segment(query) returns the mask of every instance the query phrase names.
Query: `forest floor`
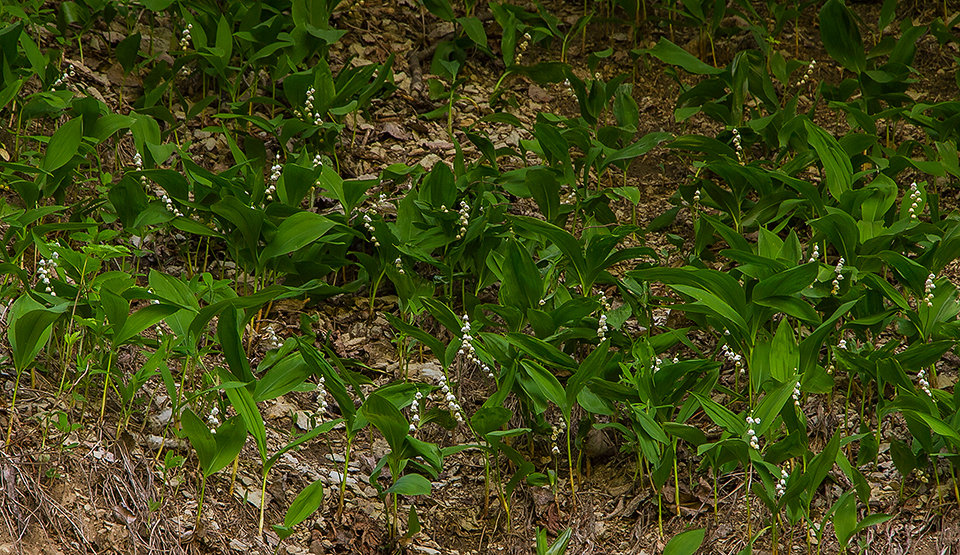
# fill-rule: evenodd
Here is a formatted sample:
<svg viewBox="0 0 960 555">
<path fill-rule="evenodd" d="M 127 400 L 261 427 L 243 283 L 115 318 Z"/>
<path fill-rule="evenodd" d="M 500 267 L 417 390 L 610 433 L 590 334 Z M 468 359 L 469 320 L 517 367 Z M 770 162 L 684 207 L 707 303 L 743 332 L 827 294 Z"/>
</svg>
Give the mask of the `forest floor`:
<svg viewBox="0 0 960 555">
<path fill-rule="evenodd" d="M 570 526 L 573 531 L 568 554 L 659 554 L 670 537 L 689 528 L 707 528 L 703 553 L 736 553 L 762 522 L 746 518 L 744 474 L 729 476 L 716 485 L 693 452 L 679 451 L 679 482 L 669 481 L 658 495 L 636 467 L 636 459 L 601 432 L 589 436 L 579 473 L 575 503 L 565 479 L 555 492 L 545 487 L 521 486 L 514 492 L 509 523 L 496 498 L 486 492 L 483 456 L 472 450 L 449 457 L 431 495 L 415 499 L 423 530 L 404 546 L 388 542 L 383 504 L 366 478 L 387 448 L 384 440 L 362 433 L 352 447 L 344 514 L 336 517 L 345 443 L 343 431 L 335 429 L 324 441 L 283 457 L 272 473 L 265 500 L 267 523 L 281 522 L 284 509 L 303 486 L 319 478 L 330 484 L 321 510 L 282 543 L 270 530 L 258 538 L 260 461 L 252 444 L 242 452 L 234 482 L 228 468 L 208 479 L 200 524 L 197 528 L 199 484 L 186 442 L 175 440 L 159 452 L 155 445 L 169 418 L 159 406 L 148 406 L 138 425 L 118 435 L 116 418 L 96 427 L 94 413 L 57 447 L 47 445 L 41 416 L 58 406 L 55 383 L 20 389 L 24 406 L 14 432 L 13 448 L 0 455 L 4 526 L 0 526 L 0 555 L 7 553 L 393 553 L 445 554 L 530 553 L 538 527 L 552 535 Z M 454 30 L 451 25 L 422 15 L 414 0 L 367 0 L 362 10 L 335 14 L 333 25 L 348 32 L 331 51 L 331 65 L 380 63 L 395 53 L 396 94 L 373 103 L 368 116 L 348 120 L 338 158 L 343 178 L 373 176 L 393 163 L 432 165 L 451 161 L 455 153 L 442 121 L 429 121 L 418 116 L 434 107 L 426 92 L 431 47 Z M 583 35 L 570 41 L 565 55 L 578 73 L 587 74 L 586 54 L 613 46 L 613 55 L 602 60 L 597 72 L 606 78 L 627 72 L 641 115 L 639 135 L 654 131 L 713 135 L 722 128 L 700 115 L 678 124 L 673 112 L 681 86 L 653 57 L 631 60 L 630 49 L 651 47 L 663 35 L 720 67 L 754 40 L 743 22 L 727 21 L 715 42 L 715 59 L 694 29 L 667 29 L 651 21 L 634 38 L 633 27 L 598 16 Z M 960 517 L 951 487 L 898 476 L 882 444 L 879 465 L 864 470 L 873 491 L 871 509 L 894 517 L 860 535 L 865 553 L 960 554 Z M 362 363 L 376 384 L 398 378 L 401 367 L 390 326 L 381 313 L 397 310 L 397 298 L 384 287 L 370 312 L 369 292 L 336 297 L 317 306 L 291 301 L 276 304 L 267 318 L 281 336 L 299 327 L 301 313 L 316 317 L 313 329 L 328 334 L 338 356 Z M 520 76 L 508 77 L 502 85 L 501 103 L 491 108 L 489 100 L 504 69 L 486 59 L 465 65 L 462 99 L 455 104 L 454 129 L 463 129 L 495 111 L 507 111 L 531 126 L 541 112 L 574 116 L 578 109 L 573 94 L 561 85 L 541 86 Z M 644 226 L 673 206 L 677 188 L 696 172 L 691 162 L 672 152 L 656 150 L 634 163 L 615 185 L 637 186 L 643 194 L 638 205 L 616 204 L 618 215 Z M 111 106 L 120 101 L 120 86 L 139 88 L 119 71 L 110 46 L 93 42 L 80 51 L 68 46 L 63 54 Z M 953 52 L 926 36 L 918 45 L 916 93 L 930 102 L 956 97 Z M 282 434 L 303 424 L 315 412 L 316 398 L 297 392 L 270 402 L 264 409 L 270 445 L 279 444 Z M 786 58 L 824 60 L 815 11 L 809 9 L 778 36 Z M 193 141 L 194 160 L 214 170 L 232 164 L 228 146 L 197 126 L 180 140 Z M 693 238 L 691 214 L 682 209 L 674 223 L 642 240 L 669 255 Z M 811 396 L 803 409 L 822 442 L 837 425 L 843 407 L 829 408 L 827 396 Z M 820 546 L 808 541 L 806 529 L 781 524 L 780 553 L 835 553 L 839 547 L 826 538 Z M 465 376 L 460 385 L 463 405 L 483 403 L 489 391 L 480 376 Z M 481 123 L 496 145 L 514 145 L 525 138 L 511 126 Z M 543 6 L 569 25 L 582 15 L 581 3 L 550 0 Z M 848 485 L 838 472 L 824 484 L 826 495 L 813 510 L 824 512 Z M 187 457 L 186 469 L 168 474 L 162 470 L 167 449 Z M 421 438 L 443 445 L 471 442 L 460 430 Z M 931 19 L 939 4 L 928 7 L 901 6 L 902 18 Z M 547 445 L 529 445 L 540 468 L 557 466 Z M 524 54 L 542 62 L 559 59 L 558 44 Z M 413 377 L 437 371 L 429 360 L 406 361 Z M 160 255 L 149 263 L 176 275 L 179 261 Z M 854 4 L 863 21 L 875 21 L 879 4 Z M 836 80 L 840 72 L 825 62 L 816 71 L 816 79 Z M 956 381 L 957 360 L 948 358 L 940 379 Z M 769 531 L 755 545 L 756 554 L 774 550 Z M 118 353 L 118 363 L 133 368 L 137 360 L 133 353 Z M 842 134 L 846 123 L 834 116 L 829 127 Z M 489 20 L 486 31 L 496 45 L 498 28 Z M 909 127 L 898 127 L 893 136 L 909 136 Z"/>
</svg>

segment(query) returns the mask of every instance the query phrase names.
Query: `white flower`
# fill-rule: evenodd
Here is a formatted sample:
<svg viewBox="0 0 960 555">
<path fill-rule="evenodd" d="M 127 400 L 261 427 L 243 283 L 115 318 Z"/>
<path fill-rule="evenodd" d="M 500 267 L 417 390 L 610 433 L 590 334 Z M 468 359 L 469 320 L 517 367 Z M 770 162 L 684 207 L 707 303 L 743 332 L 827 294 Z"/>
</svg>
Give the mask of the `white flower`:
<svg viewBox="0 0 960 555">
<path fill-rule="evenodd" d="M 933 307 L 934 291 L 936 288 L 934 281 L 936 278 L 935 274 L 930 273 L 925 283 L 924 300 L 928 307 Z"/>
<path fill-rule="evenodd" d="M 750 425 L 746 433 L 747 437 L 750 447 L 754 449 L 759 450 L 758 438 L 753 427 L 751 426 L 760 424 L 760 418 L 756 418 L 749 415 L 746 418 L 747 425 Z"/>
</svg>

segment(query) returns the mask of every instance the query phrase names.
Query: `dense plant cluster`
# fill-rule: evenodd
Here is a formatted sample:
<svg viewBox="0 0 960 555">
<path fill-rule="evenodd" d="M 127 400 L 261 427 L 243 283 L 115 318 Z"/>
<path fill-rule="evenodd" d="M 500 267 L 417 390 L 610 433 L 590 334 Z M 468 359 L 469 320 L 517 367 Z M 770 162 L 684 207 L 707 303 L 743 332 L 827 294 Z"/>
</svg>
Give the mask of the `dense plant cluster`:
<svg viewBox="0 0 960 555">
<path fill-rule="evenodd" d="M 877 462 L 883 443 L 902 478 L 914 473 L 948 485 L 958 503 L 956 459 L 960 453 L 960 390 L 940 384 L 938 363 L 960 340 L 960 305 L 951 265 L 960 253 L 960 219 L 940 195 L 959 178 L 956 102 L 921 103 L 909 96 L 917 40 L 926 34 L 956 44 L 952 21 L 904 22 L 890 35 L 896 2 L 884 2 L 879 23 L 866 26 L 839 0 L 797 5 L 695 2 L 591 2 L 578 22 L 568 26 L 544 9 L 490 1 L 486 23 L 474 2 L 423 1 L 424 8 L 456 30 L 434 53 L 428 87 L 439 107 L 424 116 L 444 119 L 457 156 L 427 168 L 392 164 L 375 179 L 343 179 L 337 149 L 353 140 L 345 124 L 394 91 L 393 61 L 332 69 L 327 51 L 343 36 L 330 17 L 350 7 L 336 0 L 241 2 L 146 0 L 5 5 L 0 10 L 0 115 L 13 126 L 3 137 L 2 268 L 9 358 L 17 384 L 7 397 L 6 449 L 15 441 L 19 391 L 42 378 L 70 398 L 70 410 L 48 416 L 51 437 L 65 437 L 85 417 L 131 427 L 143 414 L 148 390 L 165 393 L 172 411 L 166 434 L 187 439 L 193 451 L 164 455 L 166 472 L 195 457 L 202 491 L 208 478 L 231 466 L 250 440 L 261 458 L 263 500 L 272 468 L 283 455 L 340 427 L 346 437 L 345 475 L 358 434 L 374 428 L 390 447 L 367 479 L 384 501 L 391 536 L 408 541 L 421 528 L 415 507 L 452 454 L 470 450 L 481 460 L 508 529 L 515 488 L 545 486 L 576 504 L 583 445 L 592 428 L 614 432 L 632 470 L 662 498 L 663 486 L 685 480 L 677 463 L 688 452 L 688 470 L 711 476 L 716 497 L 721 476 L 744 473 L 749 551 L 755 539 L 801 523 L 817 543 L 829 527 L 845 549 L 860 531 L 889 517 L 869 512 L 871 492 L 862 470 Z M 674 75 L 681 90 L 674 110 L 678 122 L 702 116 L 721 130 L 715 135 L 643 133 L 629 73 L 604 77 L 596 69 L 613 49 L 592 53 L 585 68 L 571 66 L 565 52 L 601 12 L 639 22 L 661 11 L 665 37 L 632 53 L 638 64 Z M 297 333 L 280 332 L 264 323 L 274 304 L 293 297 L 317 304 L 341 294 L 365 295 L 371 311 L 383 291 L 396 292 L 399 310 L 384 315 L 395 329 L 399 371 L 388 383 L 373 383 L 302 316 Z M 120 22 L 128 31 L 113 47 L 122 71 L 145 83 L 127 111 L 98 100 L 61 52 L 103 22 Z M 658 148 L 691 167 L 667 211 L 646 227 L 618 220 L 612 207 L 639 203 L 642 192 L 627 182 L 631 163 Z M 468 54 L 503 63 L 491 113 L 462 131 L 452 126 Z M 578 114 L 540 114 L 531 126 L 495 107 L 509 104 L 509 85 L 520 78 L 569 87 Z M 715 53 L 697 57 L 669 40 L 675 26 L 697 26 L 711 42 L 728 14 L 746 21 L 757 43 L 718 67 Z M 269 446 L 261 404 L 293 392 L 314 393 L 313 427 L 278 449 Z M 806 10 L 818 14 L 824 50 L 842 69 L 842 80 L 823 80 L 824 61 L 792 59 L 774 45 L 783 28 Z M 222 171 L 194 161 L 180 135 L 201 117 L 234 157 Z M 320 506 L 324 491 L 319 479 L 297 495 L 281 523 L 259 518 L 284 538 Z M 814 443 L 805 410 L 813 397 L 842 408 L 833 434 Z M 693 239 L 668 252 L 648 246 L 647 237 L 689 214 Z M 823 511 L 813 507 L 818 489 L 835 467 L 853 486 Z M 515 126 L 524 138 L 516 147 L 497 147 L 483 129 L 490 122 Z M 699 529 L 676 536 L 666 552 L 692 553 L 705 536 Z M 460 429 L 472 442 L 433 443 L 429 428 Z M 562 553 L 571 537 L 568 529 L 552 546 L 543 532 L 536 537 L 538 553 Z M 167 273 L 154 255 L 173 244 L 182 272 Z M 437 377 L 407 375 L 410 361 L 436 363 Z M 465 384 L 485 392 L 480 407 L 462 401 Z M 922 132 L 897 144 L 890 131 L 907 124 Z M 560 52 L 558 61 L 537 61 L 530 51 L 547 47 Z M 116 363 L 121 350 L 139 355 L 135 372 Z M 893 421 L 905 423 L 908 437 L 887 433 Z M 840 118 L 845 133 L 837 137 L 824 122 Z M 752 515 L 750 499 L 760 499 L 767 512 Z M 530 212 L 512 209 L 516 199 L 529 199 Z M 337 493 L 343 511 L 346 478 Z"/>
</svg>

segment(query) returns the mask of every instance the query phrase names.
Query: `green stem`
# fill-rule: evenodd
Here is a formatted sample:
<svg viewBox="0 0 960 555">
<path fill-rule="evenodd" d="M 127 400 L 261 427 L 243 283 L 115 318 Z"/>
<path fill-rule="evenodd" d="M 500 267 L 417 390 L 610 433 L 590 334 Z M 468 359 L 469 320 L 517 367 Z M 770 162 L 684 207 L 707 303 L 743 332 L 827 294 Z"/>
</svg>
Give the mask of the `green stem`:
<svg viewBox="0 0 960 555">
<path fill-rule="evenodd" d="M 105 404 L 110 381 L 110 374 L 112 367 L 112 362 L 114 351 L 112 347 L 108 356 L 108 362 L 104 381 L 104 385 L 101 402 L 101 407 L 99 421 L 102 424 L 105 412 Z"/>
<path fill-rule="evenodd" d="M 264 472 L 262 478 L 262 483 L 260 504 L 259 521 L 259 534 L 261 537 L 263 533 L 264 521 L 264 516 L 266 501 L 265 491 L 266 487 L 267 478 L 267 474 L 268 473 Z"/>
<path fill-rule="evenodd" d="M 374 314 L 374 305 L 377 291 L 386 271 L 385 266 L 376 280 L 373 287 L 371 291 L 370 304 L 370 317 L 372 318 Z"/>
<path fill-rule="evenodd" d="M 674 455 L 673 460 L 673 466 L 675 482 L 675 494 L 676 512 L 678 517 L 682 516 L 681 515 L 680 508 L 680 490 L 679 483 L 677 447 L 677 442 L 676 437 L 673 442 Z"/>
<path fill-rule="evenodd" d="M 750 493 L 752 482 L 752 471 L 753 465 L 751 459 L 748 466 L 748 473 L 746 485 L 745 500 L 746 500 L 747 538 L 752 546 L 752 525 L 751 516 Z"/>
<path fill-rule="evenodd" d="M 205 486 L 207 477 L 205 472 L 202 472 L 202 477 L 201 486 L 198 505 L 195 532 L 199 530 L 202 513 L 202 510 L 205 492 Z"/>
<path fill-rule="evenodd" d="M 17 396 L 19 388 L 19 384 L 22 373 L 22 369 L 18 369 L 11 403 L 11 409 L 9 417 L 8 429 L 5 444 L 5 449 L 9 446 L 12 436 L 12 428 L 15 417 L 14 413 L 15 409 Z"/>
<path fill-rule="evenodd" d="M 570 480 L 572 504 L 575 513 L 577 505 L 576 496 L 576 488 L 574 474 L 572 453 L 571 440 L 571 436 L 572 432 L 570 424 L 568 422 L 567 431 L 566 443 L 568 459 L 568 469 L 570 474 L 569 478 Z"/>
<path fill-rule="evenodd" d="M 343 474 L 341 478 L 340 491 L 337 514 L 337 519 L 342 522 L 343 513 L 345 501 L 345 492 L 349 460 L 350 460 L 353 436 L 348 431 L 347 438 L 347 444 L 345 454 L 345 458 L 343 470 Z"/>
</svg>

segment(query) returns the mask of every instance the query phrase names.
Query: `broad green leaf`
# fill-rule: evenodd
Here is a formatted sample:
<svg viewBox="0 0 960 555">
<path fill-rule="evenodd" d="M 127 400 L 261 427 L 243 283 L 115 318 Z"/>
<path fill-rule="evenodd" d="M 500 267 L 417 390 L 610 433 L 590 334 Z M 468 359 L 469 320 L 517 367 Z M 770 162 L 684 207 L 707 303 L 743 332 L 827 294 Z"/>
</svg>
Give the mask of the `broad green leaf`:
<svg viewBox="0 0 960 555">
<path fill-rule="evenodd" d="M 182 280 L 156 270 L 151 268 L 148 279 L 149 285 L 153 292 L 165 302 L 186 309 L 194 311 L 199 311 L 199 304 L 196 297 Z"/>
<path fill-rule="evenodd" d="M 960 447 L 960 433 L 935 416 L 923 412 L 915 411 L 902 411 L 906 414 L 910 414 L 923 420 L 930 428 L 933 432 L 949 440 L 955 447 Z"/>
<path fill-rule="evenodd" d="M 262 415 L 250 391 L 245 387 L 225 388 L 224 390 L 233 407 L 243 420 L 248 432 L 253 436 L 262 460 L 267 461 L 266 431 Z M 222 378 L 225 384 L 233 377 L 223 372 Z"/>
<path fill-rule="evenodd" d="M 8 321 L 13 323 L 8 327 L 7 334 L 13 353 L 14 365 L 18 371 L 24 370 L 31 364 L 38 353 L 46 344 L 49 339 L 53 324 L 66 310 L 71 305 L 66 302 L 52 309 L 43 308 L 41 304 L 24 294 L 14 302 L 8 315 Z"/>
<path fill-rule="evenodd" d="M 205 471 L 208 476 L 224 468 L 235 460 L 246 442 L 247 430 L 242 417 L 238 415 L 227 420 L 221 424 L 213 435 L 216 446 L 216 450 Z"/>
<path fill-rule="evenodd" d="M 416 474 L 407 474 L 402 476 L 390 487 L 385 490 L 384 493 L 393 493 L 399 495 L 411 496 L 422 495 L 426 495 L 430 494 L 432 485 L 430 481 L 422 475 Z"/>
<path fill-rule="evenodd" d="M 289 529 L 301 523 L 320 508 L 324 494 L 324 488 L 322 480 L 318 479 L 310 484 L 301 491 L 293 501 L 287 511 L 284 518 L 284 527 Z"/>
<path fill-rule="evenodd" d="M 693 555 L 698 552 L 704 539 L 705 533 L 705 529 L 701 528 L 684 532 L 673 537 L 664 548 L 663 555 Z"/>
<path fill-rule="evenodd" d="M 137 60 L 141 41 L 141 32 L 136 32 L 128 36 L 119 42 L 116 48 L 116 56 L 118 61 L 121 65 L 125 72 L 129 73 L 133 68 Z"/>
<path fill-rule="evenodd" d="M 65 165 L 77 154 L 83 135 L 83 119 L 78 117 L 69 120 L 58 128 L 48 142 L 45 153 L 40 165 L 41 169 L 47 172 L 51 172 Z"/>
<path fill-rule="evenodd" d="M 808 223 L 825 236 L 845 260 L 845 266 L 857 266 L 857 250 L 859 233 L 856 221 L 848 213 L 835 209 L 827 209 L 831 211 L 826 215 Z"/>
<path fill-rule="evenodd" d="M 508 423 L 513 414 L 512 410 L 502 407 L 481 407 L 471 416 L 470 421 L 471 426 L 476 433 L 481 437 L 485 437 L 490 433 L 498 430 Z"/>
<path fill-rule="evenodd" d="M 805 493 L 809 499 L 812 499 L 821 484 L 835 463 L 836 458 L 840 445 L 841 435 L 840 431 L 836 431 L 829 442 L 819 454 L 815 456 L 807 466 L 803 476 Z"/>
<path fill-rule="evenodd" d="M 760 419 L 760 423 L 753 426 L 757 435 L 761 435 L 772 426 L 776 418 L 790 399 L 792 394 L 795 382 L 791 382 L 783 383 L 776 388 L 766 394 L 757 405 L 753 412 L 754 419 Z"/>
<path fill-rule="evenodd" d="M 866 66 L 866 50 L 861 37 L 855 16 L 847 6 L 839 0 L 828 0 L 821 9 L 819 15 L 820 33 L 823 44 L 830 56 L 842 64 L 845 68 L 858 73 L 863 72 Z"/>
<path fill-rule="evenodd" d="M 851 190 L 853 181 L 853 168 L 849 157 L 834 137 L 812 122 L 804 120 L 810 144 L 814 147 L 826 173 L 826 181 L 831 196 L 838 200 L 845 193 Z"/>
<path fill-rule="evenodd" d="M 456 21 L 460 23 L 468 37 L 478 46 L 482 48 L 487 48 L 487 37 L 482 23 L 479 18 L 473 16 L 468 17 L 458 17 Z"/>
<path fill-rule="evenodd" d="M 539 364 L 531 360 L 525 359 L 520 362 L 525 372 L 518 375 L 521 385 L 528 395 L 541 402 L 544 409 L 546 401 L 552 403 L 560 409 L 564 416 L 566 422 L 570 425 L 570 408 L 566 404 L 564 390 L 562 386 L 554 375 Z"/>
<path fill-rule="evenodd" d="M 593 378 L 599 376 L 603 369 L 607 354 L 610 344 L 610 340 L 604 340 L 585 358 L 574 375 L 569 378 L 565 392 L 566 405 L 572 407 L 584 387 Z"/>
<path fill-rule="evenodd" d="M 673 134 L 664 132 L 653 132 L 645 135 L 636 142 L 607 156 L 602 159 L 601 170 L 610 165 L 623 160 L 632 160 L 646 153 L 664 141 L 673 138 Z"/>
<path fill-rule="evenodd" d="M 793 380 L 797 375 L 799 363 L 799 353 L 794 332 L 787 318 L 782 318 L 771 345 L 770 358 L 770 368 L 772 377 L 782 384 Z"/>
<path fill-rule="evenodd" d="M 367 397 L 360 410 L 364 417 L 380 431 L 394 452 L 398 453 L 402 450 L 404 439 L 408 435 L 409 423 L 397 407 L 383 396 L 377 393 L 373 393 Z"/>
<path fill-rule="evenodd" d="M 255 385 L 254 397 L 257 402 L 273 399 L 292 391 L 302 384 L 312 374 L 312 370 L 298 353 L 294 353 L 279 361 L 268 370 Z"/>
<path fill-rule="evenodd" d="M 210 476 L 213 472 L 207 472 L 210 467 L 216 450 L 216 444 L 212 434 L 204 423 L 190 408 L 186 408 L 181 415 L 181 425 L 183 430 L 194 449 L 197 454 L 200 464 L 205 476 Z"/>
<path fill-rule="evenodd" d="M 716 315 L 730 324 L 742 333 L 746 333 L 748 328 L 743 316 L 727 303 L 712 293 L 697 287 L 693 287 L 677 284 L 671 284 L 672 288 L 682 293 L 692 297 L 702 305 L 708 308 Z"/>
<path fill-rule="evenodd" d="M 240 322 L 239 311 L 231 306 L 228 306 L 219 313 L 219 319 L 217 325 L 217 336 L 221 344 L 223 355 L 227 362 L 229 370 L 235 379 L 243 383 L 253 382 L 254 378 L 247 355 L 244 349 L 240 329 Z"/>
<path fill-rule="evenodd" d="M 760 299 L 769 297 L 793 295 L 811 286 L 817 276 L 819 265 L 815 262 L 794 267 L 759 281 L 753 290 L 753 299 Z"/>
<path fill-rule="evenodd" d="M 336 226 L 335 222 L 326 217 L 312 212 L 303 211 L 294 214 L 283 221 L 278 228 L 272 241 L 263 249 L 260 259 L 262 264 L 273 258 L 294 252 L 312 243 Z"/>
<path fill-rule="evenodd" d="M 714 401 L 708 397 L 694 392 L 690 392 L 699 402 L 706 413 L 715 424 L 734 435 L 739 436 L 745 433 L 747 429 L 745 420 L 734 413 L 730 410 Z"/>
<path fill-rule="evenodd" d="M 116 348 L 124 344 L 150 327 L 179 310 L 178 307 L 166 304 L 151 304 L 138 310 L 125 319 L 121 328 L 115 332 L 111 340 L 111 344 Z"/>
<path fill-rule="evenodd" d="M 832 510 L 834 514 L 832 521 L 834 526 L 835 533 L 841 548 L 845 548 L 856 528 L 857 522 L 857 512 L 855 492 L 852 490 L 843 494 L 834 504 Z"/>
<path fill-rule="evenodd" d="M 724 70 L 708 65 L 679 46 L 670 41 L 665 38 L 661 38 L 655 46 L 647 51 L 650 54 L 668 64 L 679 66 L 691 73 L 696 74 L 711 74 L 716 75 L 724 72 Z"/>
<path fill-rule="evenodd" d="M 527 353 L 537 360 L 545 364 L 551 365 L 566 369 L 573 370 L 577 368 L 576 361 L 571 357 L 557 348 L 543 340 L 520 333 L 510 333 L 503 337 L 507 340 L 506 341 Z"/>
</svg>

